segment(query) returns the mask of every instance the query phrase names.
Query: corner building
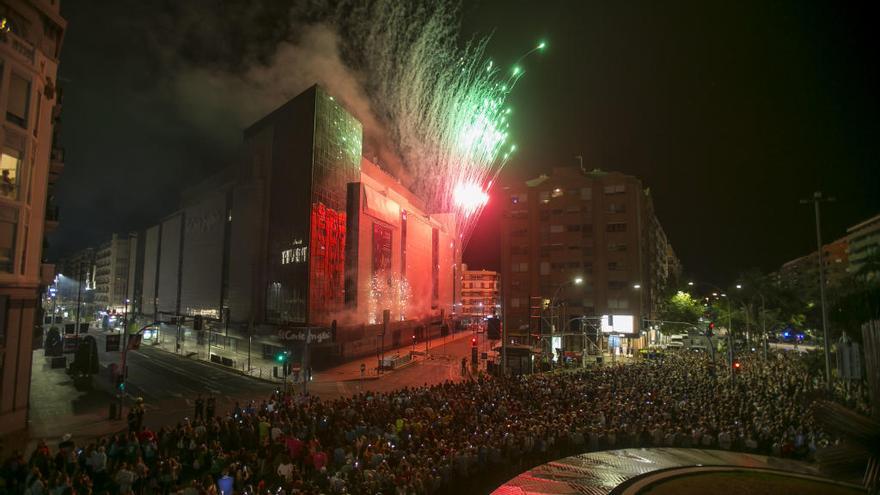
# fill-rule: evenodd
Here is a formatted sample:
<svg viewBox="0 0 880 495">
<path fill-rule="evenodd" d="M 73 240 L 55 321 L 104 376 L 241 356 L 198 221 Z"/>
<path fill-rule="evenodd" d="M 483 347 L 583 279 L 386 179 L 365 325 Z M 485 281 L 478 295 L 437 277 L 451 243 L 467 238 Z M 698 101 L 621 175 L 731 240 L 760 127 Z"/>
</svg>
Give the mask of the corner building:
<svg viewBox="0 0 880 495">
<path fill-rule="evenodd" d="M 511 337 L 533 342 L 535 336 L 559 333 L 561 338 L 553 344 L 565 351 L 583 351 L 584 341 L 580 325 L 570 320 L 580 317 L 593 318 L 597 325 L 603 315 L 623 316 L 633 322 L 632 331 L 622 333 L 621 348 L 638 345 L 643 319 L 650 319 L 662 287 L 681 270 L 654 211 L 651 195 L 638 178 L 620 173 L 597 170 L 590 172 L 572 168 L 553 168 L 552 174 L 504 186 L 505 200 L 501 229 L 501 275 L 505 330 Z M 588 335 L 595 335 L 595 330 L 587 329 Z M 550 306 L 554 313 L 548 322 Z"/>
<path fill-rule="evenodd" d="M 58 1 L 0 0 L 0 146 L 0 171 L 2 175 L 0 182 L 0 434 L 25 428 L 29 401 L 32 353 L 37 322 L 41 320 L 39 307 L 40 293 L 54 278 L 54 267 L 43 263 L 42 252 L 45 232 L 57 226 L 57 210 L 51 202 L 52 188 L 63 167 L 63 153 L 55 145 L 55 131 L 61 108 L 56 76 L 65 24 L 60 15 Z"/>
<path fill-rule="evenodd" d="M 135 235 L 133 278 L 129 288 L 137 313 L 162 321 L 164 315 L 205 316 L 210 326 L 223 328 L 226 347 L 241 350 L 254 335 L 267 356 L 282 343 L 274 339 L 279 330 L 304 328 L 339 329 L 321 352 L 349 357 L 374 353 L 385 310 L 390 314 L 390 334 L 384 337 L 387 347 L 411 341 L 411 332 L 421 338 L 436 330 L 429 329 L 441 316 L 453 314 L 454 270 L 458 263 L 452 215 L 428 212 L 424 204 L 389 173 L 362 157 L 362 125 L 319 86 L 313 86 L 244 130 L 243 161 L 188 189 L 183 195 L 181 209 L 159 223 Z"/>
</svg>

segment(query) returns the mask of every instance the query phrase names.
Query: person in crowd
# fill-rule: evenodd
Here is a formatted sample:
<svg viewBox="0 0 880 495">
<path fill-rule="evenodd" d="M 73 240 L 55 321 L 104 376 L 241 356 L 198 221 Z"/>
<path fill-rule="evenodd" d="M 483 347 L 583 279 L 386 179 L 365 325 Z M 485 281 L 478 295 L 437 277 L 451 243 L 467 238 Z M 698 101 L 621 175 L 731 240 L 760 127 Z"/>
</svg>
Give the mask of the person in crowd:
<svg viewBox="0 0 880 495">
<path fill-rule="evenodd" d="M 14 453 L 3 464 L 3 479 L 9 493 L 50 494 L 214 494 L 229 491 L 244 494 L 426 494 L 461 491 L 462 483 L 488 472 L 514 475 L 526 466 L 585 451 L 629 447 L 672 447 L 717 448 L 808 460 L 832 440 L 812 422 L 810 400 L 825 389 L 821 380 L 813 380 L 801 358 L 793 353 L 772 353 L 769 359 L 744 356 L 736 384 L 708 373 L 708 358 L 687 354 L 669 355 L 661 362 L 648 360 L 603 367 L 520 376 L 474 378 L 432 386 L 408 387 L 388 393 L 364 393 L 332 400 L 276 392 L 260 403 L 236 404 L 229 412 L 217 414 L 215 398 L 209 395 L 202 413 L 197 397 L 194 417 L 153 431 L 144 426 L 141 400 L 132 408 L 129 432 L 88 441 L 83 450 L 66 434 L 55 450 L 40 441 L 29 458 Z M 832 389 L 830 397 L 862 413 L 870 409 L 866 387 Z"/>
</svg>

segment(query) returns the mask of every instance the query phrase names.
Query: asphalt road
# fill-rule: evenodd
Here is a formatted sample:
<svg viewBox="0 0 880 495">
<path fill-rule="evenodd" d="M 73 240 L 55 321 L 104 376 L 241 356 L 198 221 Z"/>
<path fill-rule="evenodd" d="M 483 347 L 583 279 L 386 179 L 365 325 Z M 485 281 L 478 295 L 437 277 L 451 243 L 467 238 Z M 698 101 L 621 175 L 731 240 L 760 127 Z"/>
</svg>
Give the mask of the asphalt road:
<svg viewBox="0 0 880 495">
<path fill-rule="evenodd" d="M 212 395 L 216 396 L 218 413 L 228 411 L 238 402 L 244 404 L 252 400 L 260 402 L 281 385 L 242 375 L 221 366 L 174 354 L 143 345 L 139 350 L 128 352 L 127 363 L 129 372 L 126 384 L 127 399 L 143 398 L 148 412 L 147 423 L 151 428 L 174 423 L 193 414 L 195 398 L 200 394 L 204 397 Z M 309 384 L 309 393 L 325 398 L 333 398 L 355 394 L 363 391 L 388 392 L 399 388 L 434 384 L 461 379 L 461 358 L 466 357 L 470 366 L 471 337 L 466 334 L 441 345 L 435 344 L 426 355 L 417 357 L 415 361 L 404 368 L 361 380 L 344 368 L 358 367 L 361 361 L 317 373 L 315 380 Z M 105 367 L 120 362 L 121 352 L 104 353 L 105 334 L 101 331 L 89 333 L 97 339 L 100 363 Z M 105 404 L 113 400 L 108 393 L 94 399 L 106 410 Z M 480 352 L 488 350 L 484 334 L 477 334 Z M 363 358 L 368 367 L 375 367 L 375 357 Z M 417 345 L 416 351 L 425 351 Z"/>
</svg>

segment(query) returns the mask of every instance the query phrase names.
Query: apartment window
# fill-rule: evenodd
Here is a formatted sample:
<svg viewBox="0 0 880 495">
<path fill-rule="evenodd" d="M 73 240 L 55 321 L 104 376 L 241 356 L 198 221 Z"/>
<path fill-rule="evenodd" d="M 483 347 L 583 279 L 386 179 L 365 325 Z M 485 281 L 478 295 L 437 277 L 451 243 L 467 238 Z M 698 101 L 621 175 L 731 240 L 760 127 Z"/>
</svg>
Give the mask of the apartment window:
<svg viewBox="0 0 880 495">
<path fill-rule="evenodd" d="M 607 301 L 607 305 L 608 309 L 628 309 L 628 299 L 623 299 L 609 298 Z"/>
<path fill-rule="evenodd" d="M 511 246 L 510 250 L 511 254 L 516 255 L 527 255 L 529 251 L 528 247 L 526 246 Z"/>
<path fill-rule="evenodd" d="M 580 189 L 580 195 L 582 200 L 591 200 L 592 198 L 592 188 L 586 187 Z"/>
<path fill-rule="evenodd" d="M 517 237 L 526 236 L 527 234 L 527 229 L 516 229 L 511 232 L 511 236 Z"/>
<path fill-rule="evenodd" d="M 619 262 L 609 262 L 607 266 L 609 271 L 623 271 L 625 268 L 624 264 Z"/>
<path fill-rule="evenodd" d="M 526 262 L 520 262 L 518 263 L 513 263 L 511 269 L 512 267 L 512 272 L 527 272 L 528 270 L 528 263 Z"/>
<path fill-rule="evenodd" d="M 626 210 L 625 204 L 612 203 L 608 203 L 608 211 L 611 213 L 624 213 Z"/>
<path fill-rule="evenodd" d="M 619 243 L 611 242 L 609 243 L 608 244 L 608 250 L 611 252 L 623 252 L 627 251 L 627 245 L 623 243 Z"/>
<path fill-rule="evenodd" d="M 18 209 L 4 206 L 0 206 L 0 272 L 12 273 L 14 269 L 14 260 L 16 240 L 16 235 L 18 219 Z"/>
<path fill-rule="evenodd" d="M 2 173 L 2 182 L 0 182 L 0 196 L 12 199 L 16 199 L 18 195 L 18 182 L 20 175 L 21 162 L 22 162 L 20 154 L 18 151 L 5 148 L 0 156 L 0 173 Z"/>
<path fill-rule="evenodd" d="M 27 128 L 27 112 L 29 104 L 30 90 L 30 82 L 26 79 L 13 72 L 10 77 L 9 90 L 7 104 L 7 121 L 12 122 L 24 128 Z"/>
<path fill-rule="evenodd" d="M 618 222 L 616 223 L 610 223 L 606 225 L 606 232 L 626 232 L 626 223 L 622 222 Z"/>
<path fill-rule="evenodd" d="M 514 308 L 519 308 L 520 306 L 520 298 L 512 298 L 510 299 L 511 307 Z"/>
<path fill-rule="evenodd" d="M 542 261 L 540 264 L 540 275 L 549 275 L 550 271 L 551 265 L 550 263 L 546 261 Z"/>
<path fill-rule="evenodd" d="M 580 224 L 570 224 L 566 226 L 566 230 L 569 232 L 578 232 L 582 229 Z"/>
<path fill-rule="evenodd" d="M 550 192 L 548 191 L 540 191 L 539 194 L 539 200 L 543 203 L 548 203 L 550 199 Z"/>
<path fill-rule="evenodd" d="M 564 226 L 562 225 L 551 225 L 550 228 L 550 233 L 560 233 L 564 232 Z"/>
<path fill-rule="evenodd" d="M 628 284 L 626 281 L 609 281 L 608 284 L 608 288 L 611 290 L 622 290 L 626 288 Z"/>
<path fill-rule="evenodd" d="M 615 185 L 608 185 L 604 186 L 604 194 L 620 194 L 625 193 L 625 185 L 621 184 L 617 184 Z"/>
</svg>

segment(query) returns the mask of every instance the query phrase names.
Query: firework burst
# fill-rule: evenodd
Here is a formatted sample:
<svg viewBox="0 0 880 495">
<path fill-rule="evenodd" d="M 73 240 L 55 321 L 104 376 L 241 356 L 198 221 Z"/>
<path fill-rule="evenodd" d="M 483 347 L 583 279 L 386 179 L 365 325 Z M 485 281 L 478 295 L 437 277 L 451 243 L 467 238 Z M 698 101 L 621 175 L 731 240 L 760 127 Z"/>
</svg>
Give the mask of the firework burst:
<svg viewBox="0 0 880 495">
<path fill-rule="evenodd" d="M 365 86 L 378 119 L 385 125 L 387 134 L 409 177 L 409 187 L 426 202 L 431 212 L 455 213 L 457 231 L 463 244 L 467 242 L 475 222 L 488 199 L 488 192 L 501 169 L 516 150 L 509 133 L 509 120 L 512 110 L 507 104 L 508 96 L 525 73 L 522 63 L 527 56 L 546 47 L 546 42 L 541 42 L 509 67 L 499 66 L 486 56 L 488 37 L 461 43 L 457 4 L 445 1 L 430 3 L 380 0 L 346 11 L 347 55 L 357 69 L 365 74 Z"/>
</svg>

